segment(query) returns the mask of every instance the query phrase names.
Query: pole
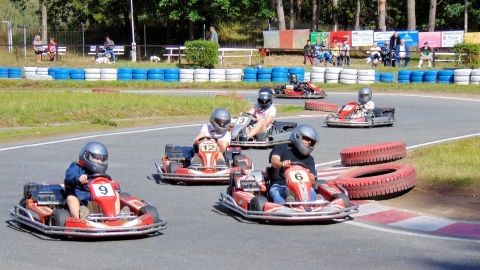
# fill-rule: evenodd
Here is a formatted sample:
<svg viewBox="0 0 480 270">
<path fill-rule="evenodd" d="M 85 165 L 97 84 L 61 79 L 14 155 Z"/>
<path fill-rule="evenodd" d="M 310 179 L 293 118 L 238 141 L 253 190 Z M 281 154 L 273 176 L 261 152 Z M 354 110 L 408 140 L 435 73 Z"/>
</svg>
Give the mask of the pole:
<svg viewBox="0 0 480 270">
<path fill-rule="evenodd" d="M 134 26 L 134 22 L 133 5 L 133 0 L 130 0 L 131 18 L 132 37 L 132 48 L 131 52 L 132 62 L 136 62 L 136 46 L 135 39 Z"/>
<path fill-rule="evenodd" d="M 82 28 L 82 57 L 85 57 L 85 34 L 84 29 L 84 25 L 83 23 L 81 24 Z"/>
<path fill-rule="evenodd" d="M 23 36 L 24 54 L 25 60 L 27 57 L 27 49 L 25 48 L 27 47 L 26 43 L 27 45 L 26 40 L 26 28 L 27 27 L 23 26 Z"/>
<path fill-rule="evenodd" d="M 206 27 L 204 23 L 203 25 L 203 40 L 207 39 L 206 38 Z"/>
<path fill-rule="evenodd" d="M 13 34 L 12 25 L 11 21 L 8 21 L 8 41 L 9 49 L 9 53 L 12 53 L 13 51 Z"/>
<path fill-rule="evenodd" d="M 144 56 L 146 60 L 147 55 L 147 51 L 146 36 L 146 26 L 144 23 Z"/>
</svg>

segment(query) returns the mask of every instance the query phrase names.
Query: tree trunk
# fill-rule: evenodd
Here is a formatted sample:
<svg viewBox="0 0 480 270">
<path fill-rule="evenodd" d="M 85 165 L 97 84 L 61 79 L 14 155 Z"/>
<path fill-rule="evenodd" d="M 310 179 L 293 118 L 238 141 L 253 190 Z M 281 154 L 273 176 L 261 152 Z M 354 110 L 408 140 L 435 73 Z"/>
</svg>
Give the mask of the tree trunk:
<svg viewBox="0 0 480 270">
<path fill-rule="evenodd" d="M 358 31 L 360 28 L 360 18 L 361 8 L 361 4 L 360 0 L 357 0 L 356 18 L 355 21 L 355 27 L 354 29 Z"/>
<path fill-rule="evenodd" d="M 378 30 L 381 31 L 386 31 L 386 0 L 378 0 Z"/>
<path fill-rule="evenodd" d="M 276 11 L 277 11 L 278 23 L 279 30 L 286 30 L 285 17 L 284 15 L 283 0 L 277 0 Z"/>
<path fill-rule="evenodd" d="M 465 0 L 464 7 L 464 31 L 465 33 L 468 32 L 468 4 L 469 6 L 468 0 Z"/>
<path fill-rule="evenodd" d="M 294 21 L 295 17 L 294 12 L 294 0 L 290 0 L 290 8 L 289 15 L 290 13 L 289 24 L 289 29 L 292 30 L 294 29 Z"/>
<path fill-rule="evenodd" d="M 194 40 L 195 39 L 194 34 L 194 23 L 191 21 L 189 21 L 188 24 L 188 32 L 189 38 L 190 40 Z"/>
<path fill-rule="evenodd" d="M 415 0 L 408 0 L 407 2 L 408 20 L 408 30 L 416 30 L 416 24 L 415 5 Z"/>
<path fill-rule="evenodd" d="M 338 29 L 338 25 L 337 12 L 338 4 L 338 0 L 332 0 L 333 12 L 333 16 L 332 20 L 333 24 L 333 31 L 337 31 Z"/>
<path fill-rule="evenodd" d="M 312 16 L 311 27 L 310 27 L 313 32 L 317 31 L 317 23 L 318 19 L 317 15 L 318 13 L 318 9 L 317 0 L 312 0 Z"/>
<path fill-rule="evenodd" d="M 428 29 L 429 32 L 433 32 L 435 31 L 435 27 L 436 13 L 437 0 L 430 0 L 429 18 Z"/>
<path fill-rule="evenodd" d="M 47 26 L 48 28 L 47 19 L 47 1 L 45 0 L 41 3 L 42 24 L 42 42 L 43 44 L 47 44 L 48 42 L 48 36 Z"/>
</svg>

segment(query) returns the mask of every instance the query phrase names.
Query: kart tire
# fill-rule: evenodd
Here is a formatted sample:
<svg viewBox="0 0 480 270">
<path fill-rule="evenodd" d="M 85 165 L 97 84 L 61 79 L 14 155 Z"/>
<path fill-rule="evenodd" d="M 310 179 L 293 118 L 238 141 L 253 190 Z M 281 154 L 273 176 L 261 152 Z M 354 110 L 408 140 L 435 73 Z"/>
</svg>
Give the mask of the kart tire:
<svg viewBox="0 0 480 270">
<path fill-rule="evenodd" d="M 374 78 L 375 74 L 375 70 L 371 69 L 367 70 L 358 70 L 358 73 L 357 71 L 358 76 L 373 76 Z"/>
<path fill-rule="evenodd" d="M 356 75 L 358 74 L 358 70 L 356 69 L 342 69 L 340 73 L 340 74 L 349 75 Z"/>
<path fill-rule="evenodd" d="M 372 80 L 358 80 L 357 83 L 360 84 L 372 84 L 376 81 Z"/>
<path fill-rule="evenodd" d="M 454 70 L 454 75 L 457 76 L 470 76 L 470 75 L 472 71 L 472 69 L 458 69 Z"/>
<path fill-rule="evenodd" d="M 386 143 L 365 145 L 350 147 L 342 149 L 340 153 L 341 159 L 341 164 L 345 166 L 358 166 L 374 164 L 389 162 L 403 158 L 406 156 L 406 147 L 405 143 L 401 142 L 390 142 Z"/>
<path fill-rule="evenodd" d="M 173 161 L 169 163 L 168 168 L 168 172 L 173 173 L 179 168 L 181 167 L 179 163 L 177 162 L 173 162 Z"/>
<path fill-rule="evenodd" d="M 306 101 L 305 102 L 305 109 L 308 110 L 320 111 L 331 112 L 337 112 L 338 110 L 338 105 L 333 103 L 323 102 L 308 100 Z"/>
<path fill-rule="evenodd" d="M 348 192 L 350 200 L 351 199 L 391 198 L 402 194 L 415 186 L 416 182 L 416 175 L 415 168 L 412 166 L 407 164 L 385 163 L 387 164 L 382 164 L 360 167 L 344 173 L 335 181 L 344 187 Z"/>
<path fill-rule="evenodd" d="M 261 195 L 258 195 L 251 199 L 251 200 L 248 205 L 248 210 L 251 211 L 263 211 L 265 205 L 268 201 L 267 198 Z"/>
<path fill-rule="evenodd" d="M 51 226 L 57 226 L 64 227 L 66 222 L 66 219 L 71 216 L 70 215 L 69 212 L 65 209 L 55 209 L 52 213 L 51 217 L 50 215 L 49 224 Z"/>
<path fill-rule="evenodd" d="M 153 220 L 154 223 L 158 223 L 160 219 L 159 216 L 159 214 L 155 207 L 151 205 L 146 205 L 142 207 L 141 207 L 138 212 L 138 216 L 143 216 L 141 215 L 149 214 L 152 216 Z"/>
</svg>

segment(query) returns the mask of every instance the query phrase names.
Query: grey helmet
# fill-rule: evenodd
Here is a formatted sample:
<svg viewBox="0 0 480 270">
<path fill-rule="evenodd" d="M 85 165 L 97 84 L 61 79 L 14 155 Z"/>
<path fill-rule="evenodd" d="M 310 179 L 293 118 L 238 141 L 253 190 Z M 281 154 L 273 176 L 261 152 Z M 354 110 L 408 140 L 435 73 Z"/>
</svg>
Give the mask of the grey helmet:
<svg viewBox="0 0 480 270">
<path fill-rule="evenodd" d="M 266 87 L 262 87 L 259 91 L 257 100 L 258 104 L 261 109 L 267 109 L 272 105 L 273 101 L 273 90 L 270 88 Z"/>
<path fill-rule="evenodd" d="M 302 124 L 296 127 L 292 132 L 290 138 L 290 140 L 294 147 L 302 154 L 306 156 L 310 154 L 313 150 L 316 143 L 318 139 L 318 134 L 315 129 L 311 126 L 306 124 Z M 305 145 L 301 140 L 305 138 L 311 141 L 311 145 L 309 146 Z"/>
<path fill-rule="evenodd" d="M 213 110 L 210 120 L 211 125 L 215 128 L 215 132 L 222 134 L 226 132 L 231 122 L 231 115 L 226 109 L 220 108 Z"/>
<path fill-rule="evenodd" d="M 368 87 L 364 87 L 360 89 L 358 93 L 358 100 L 360 104 L 364 104 L 370 101 L 372 97 L 372 92 L 370 88 Z"/>
<path fill-rule="evenodd" d="M 104 174 L 108 167 L 108 153 L 107 149 L 105 145 L 99 142 L 89 142 L 83 146 L 79 154 L 79 159 L 83 166 L 89 170 L 94 173 L 100 174 Z"/>
<path fill-rule="evenodd" d="M 290 82 L 293 83 L 297 83 L 298 79 L 297 81 L 297 75 L 296 74 L 292 74 L 290 77 Z"/>
</svg>

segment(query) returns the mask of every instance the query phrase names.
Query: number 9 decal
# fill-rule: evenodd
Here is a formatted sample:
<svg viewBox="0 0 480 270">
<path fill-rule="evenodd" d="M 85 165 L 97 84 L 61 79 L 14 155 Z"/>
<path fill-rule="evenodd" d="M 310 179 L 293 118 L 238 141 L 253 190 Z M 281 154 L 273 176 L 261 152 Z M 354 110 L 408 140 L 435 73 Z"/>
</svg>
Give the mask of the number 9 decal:
<svg viewBox="0 0 480 270">
<path fill-rule="evenodd" d="M 112 186 L 110 183 L 107 183 L 103 184 L 93 184 L 93 189 L 96 196 L 99 197 L 111 196 L 115 196 L 115 194 Z"/>
</svg>

